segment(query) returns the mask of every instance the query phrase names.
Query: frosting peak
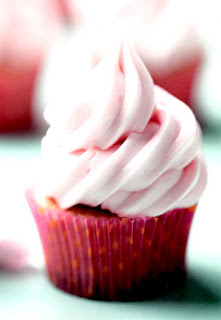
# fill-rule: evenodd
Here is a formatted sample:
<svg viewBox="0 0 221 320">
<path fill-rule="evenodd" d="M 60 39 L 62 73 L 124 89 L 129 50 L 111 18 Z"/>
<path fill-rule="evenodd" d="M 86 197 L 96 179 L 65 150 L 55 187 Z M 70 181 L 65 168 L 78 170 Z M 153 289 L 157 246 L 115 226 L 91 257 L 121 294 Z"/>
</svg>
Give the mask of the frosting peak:
<svg viewBox="0 0 221 320">
<path fill-rule="evenodd" d="M 91 74 L 89 80 L 73 104 L 67 110 L 63 109 L 61 114 L 53 115 L 53 110 L 47 110 L 47 117 L 51 126 L 42 144 L 43 158 L 43 178 L 39 187 L 45 196 L 54 197 L 61 208 L 68 208 L 78 204 L 101 207 L 121 216 L 157 216 L 171 209 L 191 206 L 196 204 L 205 187 L 206 181 L 206 170 L 204 160 L 200 148 L 201 134 L 200 129 L 191 111 L 186 105 L 157 86 L 154 87 L 150 75 L 137 54 L 125 41 L 117 50 L 103 59 Z"/>
<path fill-rule="evenodd" d="M 55 133 L 59 131 L 60 145 L 68 152 L 84 149 L 93 148 L 104 150 L 108 149 L 118 141 L 126 138 L 132 132 L 142 132 L 146 126 L 151 116 L 154 105 L 154 95 L 153 82 L 146 68 L 133 48 L 132 49 L 126 41 L 117 48 L 119 49 L 115 52 L 108 55 L 95 67 L 77 100 L 73 104 L 65 117 L 53 118 L 53 108 L 51 111 L 52 117 L 49 112 L 46 115 L 51 127 L 48 136 L 54 137 Z"/>
</svg>

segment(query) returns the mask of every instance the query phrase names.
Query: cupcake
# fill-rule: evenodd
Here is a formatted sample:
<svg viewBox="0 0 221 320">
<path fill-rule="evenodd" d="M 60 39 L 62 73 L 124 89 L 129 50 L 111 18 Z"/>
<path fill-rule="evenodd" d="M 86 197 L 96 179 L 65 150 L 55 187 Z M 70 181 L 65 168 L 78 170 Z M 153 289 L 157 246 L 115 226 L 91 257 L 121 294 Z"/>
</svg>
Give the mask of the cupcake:
<svg viewBox="0 0 221 320">
<path fill-rule="evenodd" d="M 61 14 L 55 0 L 44 1 L 40 0 L 22 0 L 10 1 L 0 1 L 0 132 L 23 130 L 30 129 L 33 124 L 33 108 L 32 101 L 35 84 L 38 72 L 44 57 L 57 32 L 61 22 Z"/>
<path fill-rule="evenodd" d="M 136 51 L 124 41 L 119 46 L 104 57 L 91 73 L 81 89 L 73 87 L 74 97 L 69 99 L 69 104 L 58 109 L 48 108 L 44 114 L 50 126 L 42 142 L 42 158 L 37 180 L 34 187 L 29 188 L 26 193 L 27 199 L 37 224 L 43 246 L 49 278 L 56 287 L 72 294 L 93 299 L 116 300 L 125 300 L 159 295 L 175 285 L 185 274 L 185 252 L 192 219 L 199 199 L 206 185 L 206 169 L 200 146 L 201 135 L 199 127 L 192 112 L 185 104 L 154 84 L 148 71 Z"/>
<path fill-rule="evenodd" d="M 91 51 L 95 61 L 99 61 L 108 49 L 110 44 L 116 35 L 120 33 L 127 37 L 134 46 L 153 77 L 154 83 L 162 87 L 189 105 L 194 109 L 194 89 L 198 78 L 198 74 L 204 58 L 204 54 L 197 30 L 195 22 L 198 11 L 192 2 L 181 2 L 178 7 L 176 0 L 168 0 L 164 1 L 160 0 L 126 0 L 108 1 L 98 0 L 93 2 L 85 0 L 80 1 L 74 0 L 66 0 L 70 16 L 73 22 L 76 34 L 81 33 L 86 39 L 85 41 L 90 43 Z"/>
</svg>

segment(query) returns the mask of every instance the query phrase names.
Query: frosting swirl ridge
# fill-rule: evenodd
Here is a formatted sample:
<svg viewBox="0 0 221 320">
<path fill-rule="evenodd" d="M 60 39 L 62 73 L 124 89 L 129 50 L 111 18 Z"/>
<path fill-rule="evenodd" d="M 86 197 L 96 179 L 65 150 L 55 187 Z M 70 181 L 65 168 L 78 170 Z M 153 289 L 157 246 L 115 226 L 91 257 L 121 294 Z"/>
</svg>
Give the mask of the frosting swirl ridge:
<svg viewBox="0 0 221 320">
<path fill-rule="evenodd" d="M 47 118 L 51 126 L 42 142 L 44 179 L 40 182 L 40 188 L 45 196 L 53 197 L 62 208 L 69 208 L 77 204 L 101 207 L 121 216 L 157 216 L 171 209 L 190 206 L 196 204 L 205 187 L 206 181 L 206 172 L 205 163 L 200 148 L 201 134 L 200 129 L 190 109 L 186 105 L 157 86 L 154 87 L 151 77 L 134 49 L 124 42 L 115 53 L 107 56 L 94 69 L 83 91 L 71 108 L 54 118 L 52 110 L 47 110 Z"/>
</svg>

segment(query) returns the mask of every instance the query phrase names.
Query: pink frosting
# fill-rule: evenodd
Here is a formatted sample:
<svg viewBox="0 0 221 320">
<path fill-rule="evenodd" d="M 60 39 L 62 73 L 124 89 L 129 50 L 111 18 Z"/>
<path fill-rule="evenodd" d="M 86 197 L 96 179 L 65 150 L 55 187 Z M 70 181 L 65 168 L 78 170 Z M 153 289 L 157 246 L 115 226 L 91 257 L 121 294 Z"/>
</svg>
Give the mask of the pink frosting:
<svg viewBox="0 0 221 320">
<path fill-rule="evenodd" d="M 200 148 L 201 134 L 200 129 L 190 109 L 183 103 L 160 88 L 155 86 L 147 70 L 134 49 L 124 42 L 117 51 L 111 53 L 107 56 L 94 68 L 88 81 L 80 95 L 73 103 L 70 108 L 62 109 L 55 115 L 51 109 L 46 110 L 46 114 L 50 127 L 42 143 L 42 173 L 38 188 L 44 196 L 54 197 L 61 208 L 69 208 L 77 204 L 101 207 L 121 216 L 157 216 L 171 209 L 191 206 L 197 203 L 206 185 L 206 168 Z"/>
<path fill-rule="evenodd" d="M 53 38 L 61 22 L 61 18 L 58 5 L 57 0 L 0 0 L 0 64 L 12 64 L 18 66 L 24 63 L 35 63 L 45 52 Z"/>
</svg>

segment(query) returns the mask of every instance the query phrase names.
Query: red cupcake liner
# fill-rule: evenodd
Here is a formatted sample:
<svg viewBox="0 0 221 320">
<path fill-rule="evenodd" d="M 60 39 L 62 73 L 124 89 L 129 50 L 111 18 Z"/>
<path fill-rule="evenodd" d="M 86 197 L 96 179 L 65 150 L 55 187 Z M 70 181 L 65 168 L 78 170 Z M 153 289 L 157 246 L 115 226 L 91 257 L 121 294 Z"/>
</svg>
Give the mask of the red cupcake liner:
<svg viewBox="0 0 221 320">
<path fill-rule="evenodd" d="M 90 216 L 82 214 L 82 210 L 78 213 L 76 208 L 75 213 L 54 208 L 44 209 L 34 202 L 33 194 L 30 190 L 26 192 L 27 199 L 37 224 L 45 255 L 47 269 L 50 280 L 55 286 L 69 293 L 87 298 L 107 300 L 133 300 L 160 295 L 171 289 L 183 280 L 185 276 L 185 253 L 188 236 L 195 207 L 184 209 L 177 209 L 169 211 L 158 217 L 152 218 L 137 218 L 133 219 L 127 218 Z"/>
<path fill-rule="evenodd" d="M 20 70 L 0 67 L 0 132 L 5 132 L 27 130 L 32 127 L 32 120 L 31 116 L 32 106 L 33 92 L 39 66 L 35 65 L 29 68 L 25 68 Z"/>
</svg>

